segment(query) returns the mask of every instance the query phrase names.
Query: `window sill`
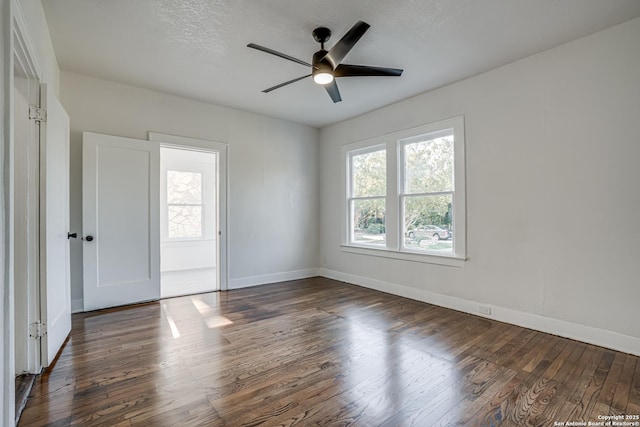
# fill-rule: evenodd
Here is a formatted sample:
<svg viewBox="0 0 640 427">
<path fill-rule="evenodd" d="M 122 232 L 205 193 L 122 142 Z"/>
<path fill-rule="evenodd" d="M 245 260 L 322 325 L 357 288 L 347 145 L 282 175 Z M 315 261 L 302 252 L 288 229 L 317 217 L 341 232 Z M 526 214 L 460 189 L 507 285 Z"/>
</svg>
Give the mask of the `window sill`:
<svg viewBox="0 0 640 427">
<path fill-rule="evenodd" d="M 340 249 L 344 252 L 393 259 L 431 264 L 434 264 L 460 268 L 463 267 L 467 258 L 457 257 L 453 255 L 439 255 L 395 250 L 384 248 L 376 248 L 343 244 Z"/>
</svg>

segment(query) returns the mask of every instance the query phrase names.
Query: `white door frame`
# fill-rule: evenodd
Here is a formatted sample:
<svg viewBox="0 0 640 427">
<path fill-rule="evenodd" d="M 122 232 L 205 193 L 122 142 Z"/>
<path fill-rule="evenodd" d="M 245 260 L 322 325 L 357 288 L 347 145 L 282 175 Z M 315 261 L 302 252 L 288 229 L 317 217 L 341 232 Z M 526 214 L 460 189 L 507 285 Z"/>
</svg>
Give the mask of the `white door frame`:
<svg viewBox="0 0 640 427">
<path fill-rule="evenodd" d="M 227 226 L 228 208 L 227 200 L 228 190 L 227 167 L 228 145 L 225 143 L 153 132 L 148 132 L 148 139 L 159 143 L 161 147 L 184 149 L 195 149 L 218 153 L 218 171 L 218 230 L 217 243 L 218 245 L 217 256 L 218 289 L 222 291 L 228 290 L 228 259 L 227 255 L 228 251 Z"/>
<path fill-rule="evenodd" d="M 14 112 L 14 169 L 13 173 L 14 181 L 13 207 L 14 215 L 14 297 L 16 374 L 26 373 L 33 374 L 39 373 L 42 366 L 40 362 L 40 341 L 29 336 L 29 326 L 40 319 L 39 277 L 40 235 L 39 223 L 40 159 L 39 127 L 34 120 L 29 119 L 27 106 L 23 106 L 22 110 Z M 39 81 L 31 75 L 16 60 L 15 67 L 14 86 L 23 93 L 27 105 L 39 105 Z"/>
<path fill-rule="evenodd" d="M 36 251 L 28 256 L 37 258 L 28 260 L 17 265 L 14 264 L 15 268 L 26 268 L 31 270 L 27 290 L 20 290 L 14 285 L 14 300 L 17 304 L 19 295 L 23 299 L 20 306 L 14 306 L 14 316 L 23 316 L 23 320 L 29 325 L 41 320 L 40 279 L 40 268 L 38 260 L 40 253 L 40 220 L 39 216 L 40 166 L 39 152 L 40 148 L 40 130 L 33 120 L 29 120 L 28 143 L 30 147 L 35 147 L 37 152 L 36 157 L 29 160 L 34 162 L 38 173 L 34 180 L 28 183 L 28 191 L 35 196 L 27 200 L 26 208 L 33 216 L 29 215 L 28 226 L 31 232 L 27 236 L 29 249 Z M 30 105 L 40 106 L 40 83 L 42 79 L 42 72 L 34 45 L 30 37 L 24 17 L 18 1 L 14 1 L 14 62 L 14 67 L 28 82 L 28 101 Z M 26 354 L 24 349 L 14 348 L 15 357 L 27 357 L 27 373 L 38 374 L 42 370 L 41 355 L 41 341 L 27 336 Z M 17 154 L 18 149 L 15 138 L 18 130 L 14 128 L 13 141 L 13 156 Z M 16 193 L 12 195 L 14 205 L 11 209 L 16 212 Z M 14 191 L 16 184 L 16 170 L 12 171 Z M 14 227 L 13 236 L 15 240 L 17 231 Z M 12 122 L 17 124 L 17 119 L 14 115 Z M 14 278 L 20 272 L 15 269 Z M 15 228 L 15 216 L 12 224 Z"/>
<path fill-rule="evenodd" d="M 32 41 L 18 0 L 11 0 L 0 4 L 0 24 L 3 42 L 0 62 L 2 81 L 1 96 L 2 104 L 2 126 L 5 130 L 0 141 L 1 157 L 2 187 L 0 191 L 2 206 L 0 213 L 0 250 L 3 254 L 3 264 L 0 268 L 3 294 L 1 323 L 3 332 L 2 347 L 2 400 L 0 416 L 0 425 L 13 425 L 15 418 L 15 388 L 14 383 L 15 373 L 15 283 L 14 248 L 15 238 L 14 211 L 15 177 L 14 162 L 15 139 L 14 106 L 14 67 L 29 80 L 39 83 L 42 79 L 42 69 L 39 63 L 37 52 Z M 34 350 L 35 359 L 39 361 L 39 348 Z"/>
</svg>

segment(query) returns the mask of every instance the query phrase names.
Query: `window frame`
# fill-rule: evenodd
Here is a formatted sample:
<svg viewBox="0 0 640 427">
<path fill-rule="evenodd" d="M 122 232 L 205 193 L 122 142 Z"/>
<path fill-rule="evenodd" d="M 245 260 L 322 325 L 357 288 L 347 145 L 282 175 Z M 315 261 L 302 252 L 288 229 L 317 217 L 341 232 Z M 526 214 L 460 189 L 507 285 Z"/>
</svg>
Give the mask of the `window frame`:
<svg viewBox="0 0 640 427">
<path fill-rule="evenodd" d="M 342 224 L 341 249 L 346 252 L 419 262 L 431 263 L 455 266 L 462 266 L 467 257 L 466 250 L 466 182 L 464 116 L 457 116 L 451 118 L 369 139 L 341 146 L 343 195 L 342 200 Z M 450 129 L 454 137 L 454 168 L 452 224 L 453 236 L 453 247 L 451 252 L 444 253 L 426 250 L 418 250 L 404 247 L 404 184 L 403 145 L 423 139 L 427 136 L 445 132 Z M 352 182 L 351 159 L 353 155 L 376 151 L 382 148 L 386 148 L 387 183 L 385 228 L 386 232 L 386 246 L 357 243 L 353 241 L 351 218 L 351 190 Z"/>
</svg>

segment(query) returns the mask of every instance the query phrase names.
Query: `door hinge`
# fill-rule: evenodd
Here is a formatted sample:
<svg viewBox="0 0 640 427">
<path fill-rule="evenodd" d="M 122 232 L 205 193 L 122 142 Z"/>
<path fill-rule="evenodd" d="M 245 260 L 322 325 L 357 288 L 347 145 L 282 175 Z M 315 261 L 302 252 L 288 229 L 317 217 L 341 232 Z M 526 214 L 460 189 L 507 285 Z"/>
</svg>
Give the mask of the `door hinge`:
<svg viewBox="0 0 640 427">
<path fill-rule="evenodd" d="M 30 120 L 34 120 L 39 123 L 42 122 L 46 122 L 47 120 L 47 111 L 43 108 L 38 107 L 34 105 L 30 105 L 29 110 L 29 118 Z"/>
<path fill-rule="evenodd" d="M 47 334 L 47 328 L 46 323 L 39 321 L 37 321 L 29 325 L 29 335 L 31 338 L 40 339 Z"/>
</svg>

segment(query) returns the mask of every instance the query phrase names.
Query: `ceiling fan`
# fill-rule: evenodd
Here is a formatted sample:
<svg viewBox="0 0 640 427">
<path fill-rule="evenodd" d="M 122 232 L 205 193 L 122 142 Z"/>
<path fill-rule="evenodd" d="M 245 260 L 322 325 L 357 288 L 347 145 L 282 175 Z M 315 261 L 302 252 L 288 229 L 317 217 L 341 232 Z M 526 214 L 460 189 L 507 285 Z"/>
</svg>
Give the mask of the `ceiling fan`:
<svg viewBox="0 0 640 427">
<path fill-rule="evenodd" d="M 363 21 L 359 21 L 328 51 L 324 50 L 324 45 L 330 38 L 331 32 L 328 28 L 320 27 L 313 30 L 312 34 L 314 39 L 321 44 L 321 49 L 313 55 L 311 64 L 277 51 L 250 42 L 247 46 L 300 64 L 311 68 L 311 73 L 285 82 L 261 91 L 266 93 L 311 76 L 316 83 L 324 86 L 334 103 L 342 100 L 335 78 L 342 77 L 381 76 L 401 76 L 403 69 L 370 66 L 342 64 L 341 62 L 359 40 L 371 26 Z"/>
</svg>

